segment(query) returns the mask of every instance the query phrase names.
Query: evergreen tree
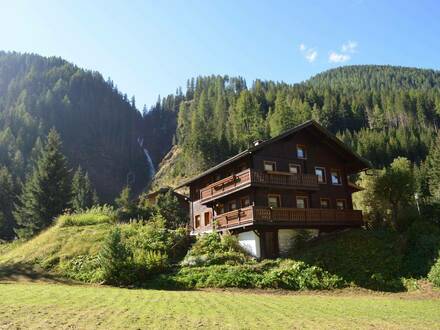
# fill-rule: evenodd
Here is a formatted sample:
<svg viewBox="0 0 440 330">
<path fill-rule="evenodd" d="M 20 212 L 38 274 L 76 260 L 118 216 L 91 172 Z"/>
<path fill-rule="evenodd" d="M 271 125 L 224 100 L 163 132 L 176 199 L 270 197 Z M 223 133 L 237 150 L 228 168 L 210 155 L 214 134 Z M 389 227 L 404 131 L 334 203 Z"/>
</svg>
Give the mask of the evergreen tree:
<svg viewBox="0 0 440 330">
<path fill-rule="evenodd" d="M 12 176 L 9 172 L 6 167 L 0 167 L 0 239 L 8 239 L 13 237 L 13 229 L 15 226 L 15 222 L 13 218 L 12 212 L 15 193 L 15 186 L 13 181 Z"/>
<path fill-rule="evenodd" d="M 61 139 L 55 129 L 51 129 L 47 137 L 47 140 L 34 168 L 32 172 L 27 178 L 17 203 L 14 215 L 18 225 L 22 228 L 20 235 L 29 236 L 50 225 L 56 216 L 60 215 L 69 205 L 71 188 L 69 178 L 69 172 L 67 168 L 67 162 L 64 156 L 61 152 Z"/>
<path fill-rule="evenodd" d="M 93 188 L 87 172 L 84 172 L 80 166 L 79 166 L 73 177 L 72 182 L 72 202 L 71 200 L 72 209 L 76 211 L 83 210 L 87 209 L 94 205 L 99 203 L 98 197 L 96 192 Z"/>
<path fill-rule="evenodd" d="M 436 143 L 433 146 L 430 151 L 426 161 L 426 175 L 428 183 L 429 192 L 432 197 L 436 202 L 440 202 L 440 138 L 438 138 Z"/>
<path fill-rule="evenodd" d="M 167 192 L 160 194 L 157 199 L 157 208 L 158 212 L 162 215 L 165 220 L 165 225 L 169 228 L 175 229 L 188 223 L 188 217 L 185 211 L 180 204 L 177 198 L 173 193 L 170 188 Z"/>
</svg>

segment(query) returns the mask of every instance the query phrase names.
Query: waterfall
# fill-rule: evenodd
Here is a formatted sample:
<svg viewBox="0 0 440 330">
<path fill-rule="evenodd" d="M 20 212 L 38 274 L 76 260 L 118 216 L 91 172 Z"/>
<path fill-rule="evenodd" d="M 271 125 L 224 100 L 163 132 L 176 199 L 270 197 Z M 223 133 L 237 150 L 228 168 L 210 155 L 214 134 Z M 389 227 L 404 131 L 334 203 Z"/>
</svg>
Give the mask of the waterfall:
<svg viewBox="0 0 440 330">
<path fill-rule="evenodd" d="M 148 172 L 150 180 L 153 178 L 156 172 L 153 162 L 147 148 L 144 147 L 144 139 L 140 137 L 139 136 L 137 140 L 139 145 L 143 150 L 144 154 L 145 154 L 148 165 Z"/>
</svg>

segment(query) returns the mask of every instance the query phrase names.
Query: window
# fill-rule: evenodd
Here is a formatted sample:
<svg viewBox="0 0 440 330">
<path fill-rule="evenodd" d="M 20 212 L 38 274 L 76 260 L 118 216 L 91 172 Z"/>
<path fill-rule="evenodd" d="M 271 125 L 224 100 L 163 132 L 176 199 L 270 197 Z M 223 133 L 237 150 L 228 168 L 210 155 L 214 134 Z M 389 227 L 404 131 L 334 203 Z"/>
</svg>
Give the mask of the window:
<svg viewBox="0 0 440 330">
<path fill-rule="evenodd" d="M 241 198 L 240 201 L 241 208 L 248 207 L 250 204 L 250 200 L 248 196 Z"/>
<path fill-rule="evenodd" d="M 209 212 L 205 212 L 204 215 L 204 226 L 208 226 L 210 223 L 210 214 Z"/>
<path fill-rule="evenodd" d="M 321 198 L 320 201 L 320 207 L 324 209 L 326 209 L 330 208 L 330 200 L 327 198 Z"/>
<path fill-rule="evenodd" d="M 200 226 L 200 215 L 196 215 L 195 218 L 195 228 L 199 228 Z"/>
<path fill-rule="evenodd" d="M 347 209 L 346 208 L 346 200 L 344 199 L 337 199 L 336 202 L 336 209 L 341 210 Z"/>
<path fill-rule="evenodd" d="M 230 201 L 228 205 L 229 205 L 229 211 L 236 210 L 237 208 L 237 203 L 234 199 L 233 201 Z"/>
<path fill-rule="evenodd" d="M 326 177 L 325 168 L 323 167 L 315 167 L 315 173 L 318 179 L 318 183 L 323 184 L 327 183 L 326 182 Z"/>
<path fill-rule="evenodd" d="M 220 203 L 216 205 L 216 210 L 217 214 L 221 214 L 225 212 L 224 209 L 224 204 L 222 203 Z"/>
<path fill-rule="evenodd" d="M 278 195 L 268 195 L 268 206 L 272 208 L 276 208 L 281 206 L 280 200 L 280 196 Z"/>
<path fill-rule="evenodd" d="M 342 184 L 342 180 L 340 171 L 336 169 L 332 169 L 331 172 L 331 180 L 333 185 L 340 185 Z"/>
<path fill-rule="evenodd" d="M 304 145 L 297 145 L 297 158 L 304 159 L 306 159 L 307 158 L 306 149 Z"/>
<path fill-rule="evenodd" d="M 272 161 L 264 161 L 264 170 L 267 171 L 276 171 L 276 163 Z"/>
<path fill-rule="evenodd" d="M 297 208 L 303 208 L 301 209 L 308 208 L 308 197 L 304 196 L 297 196 L 296 199 L 296 204 Z"/>
<path fill-rule="evenodd" d="M 301 173 L 301 169 L 300 165 L 296 164 L 289 164 L 289 172 L 295 174 L 299 174 Z"/>
</svg>

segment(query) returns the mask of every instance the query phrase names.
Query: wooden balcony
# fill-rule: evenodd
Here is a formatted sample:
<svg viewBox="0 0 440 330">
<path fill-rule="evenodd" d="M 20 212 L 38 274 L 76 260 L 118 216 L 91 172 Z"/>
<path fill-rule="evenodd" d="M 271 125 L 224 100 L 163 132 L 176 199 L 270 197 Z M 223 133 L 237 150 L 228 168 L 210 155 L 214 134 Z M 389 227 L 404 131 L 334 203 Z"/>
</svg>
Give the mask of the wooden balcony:
<svg viewBox="0 0 440 330">
<path fill-rule="evenodd" d="M 295 174 L 284 172 L 262 172 L 249 169 L 247 169 L 239 173 L 230 176 L 211 184 L 200 190 L 200 196 L 202 205 L 213 200 L 251 186 L 266 186 L 291 189 L 314 190 L 318 190 L 319 188 L 316 175 L 312 174 Z"/>
<path fill-rule="evenodd" d="M 254 206 L 243 208 L 225 213 L 214 217 L 218 229 L 229 229 L 242 227 L 247 225 L 260 224 L 264 225 L 271 224 L 288 227 L 309 228 L 332 226 L 345 226 L 355 227 L 363 225 L 362 212 L 358 210 L 315 209 L 310 208 L 306 209 L 288 208 L 274 208 Z"/>
</svg>

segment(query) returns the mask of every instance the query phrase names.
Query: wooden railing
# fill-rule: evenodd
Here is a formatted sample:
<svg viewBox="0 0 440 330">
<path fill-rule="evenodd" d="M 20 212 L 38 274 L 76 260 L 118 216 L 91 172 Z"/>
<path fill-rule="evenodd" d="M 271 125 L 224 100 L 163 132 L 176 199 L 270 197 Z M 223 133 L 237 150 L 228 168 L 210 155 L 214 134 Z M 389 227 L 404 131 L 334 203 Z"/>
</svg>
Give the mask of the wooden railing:
<svg viewBox="0 0 440 330">
<path fill-rule="evenodd" d="M 228 192 L 236 191 L 240 187 L 249 184 L 251 181 L 251 170 L 247 169 L 237 174 L 229 176 L 212 184 L 211 184 L 204 188 L 200 190 L 200 197 L 202 202 L 209 199 L 222 195 Z"/>
<path fill-rule="evenodd" d="M 296 186 L 306 188 L 318 188 L 318 183 L 316 174 L 301 174 L 269 172 L 265 172 L 251 171 L 252 178 L 252 182 L 255 183 L 269 185 L 292 186 Z"/>
<path fill-rule="evenodd" d="M 248 206 L 250 207 L 243 208 L 228 212 L 222 214 L 215 217 L 214 218 L 217 228 L 225 228 L 234 227 L 247 224 L 252 223 L 253 219 L 253 206 Z"/>
<path fill-rule="evenodd" d="M 218 229 L 225 229 L 245 225 L 262 223 L 291 224 L 305 227 L 322 226 L 345 226 L 354 226 L 362 224 L 362 212 L 357 210 L 316 209 L 280 208 L 275 208 L 252 206 L 217 215 L 214 219 Z"/>
<path fill-rule="evenodd" d="M 200 190 L 200 197 L 202 203 L 213 199 L 214 198 L 233 192 L 243 187 L 251 184 L 262 185 L 267 185 L 283 187 L 295 187 L 305 189 L 318 189 L 318 184 L 316 175 L 312 174 L 297 174 L 278 172 L 263 172 L 247 169 L 239 173 L 227 177 L 205 187 Z"/>
<path fill-rule="evenodd" d="M 254 221 L 257 222 L 261 221 L 278 222 L 292 222 L 300 224 L 349 224 L 358 222 L 362 223 L 362 211 L 356 210 L 319 209 L 309 208 L 304 209 L 294 208 L 273 208 L 273 209 L 266 207 L 254 207 Z"/>
</svg>

